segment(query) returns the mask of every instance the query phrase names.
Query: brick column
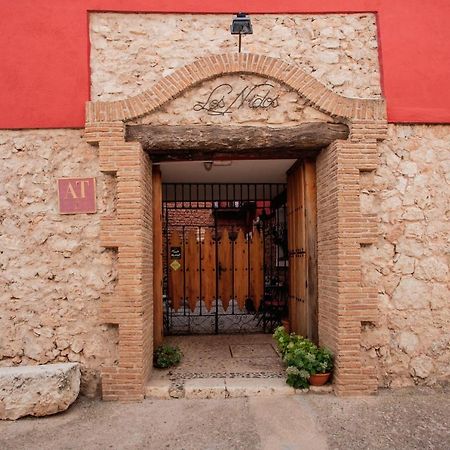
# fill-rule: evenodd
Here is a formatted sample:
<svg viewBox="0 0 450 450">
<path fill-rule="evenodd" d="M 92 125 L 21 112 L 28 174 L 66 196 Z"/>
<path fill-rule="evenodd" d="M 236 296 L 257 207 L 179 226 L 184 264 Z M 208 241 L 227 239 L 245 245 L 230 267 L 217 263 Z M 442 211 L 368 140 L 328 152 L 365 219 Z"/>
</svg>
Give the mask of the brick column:
<svg viewBox="0 0 450 450">
<path fill-rule="evenodd" d="M 109 248 L 116 248 L 118 252 L 118 283 L 114 295 L 102 298 L 100 322 L 119 325 L 119 359 L 118 366 L 104 368 L 102 374 L 102 395 L 105 400 L 143 400 L 145 383 L 149 377 L 152 365 L 153 345 L 152 338 L 153 306 L 152 201 L 152 172 L 150 159 L 138 143 L 125 143 L 123 139 L 124 124 L 120 123 L 109 124 L 108 130 L 104 124 L 91 124 L 86 129 L 86 139 L 92 143 L 99 142 L 100 170 L 117 176 L 116 213 L 112 216 L 101 217 L 100 245 Z"/>
<path fill-rule="evenodd" d="M 317 160 L 318 245 L 319 315 L 319 335 L 320 343 L 332 349 L 336 357 L 336 366 L 334 376 L 335 389 L 338 394 L 365 394 L 375 392 L 378 386 L 375 367 L 363 365 L 361 344 L 361 325 L 366 322 L 376 322 L 378 313 L 377 300 L 377 289 L 362 285 L 361 256 L 361 246 L 374 244 L 377 236 L 377 218 L 373 215 L 362 215 L 360 205 L 360 172 L 375 171 L 378 162 L 377 139 L 381 139 L 386 131 L 386 124 L 373 121 L 358 121 L 351 128 L 350 141 L 337 141 L 321 152 Z"/>
</svg>

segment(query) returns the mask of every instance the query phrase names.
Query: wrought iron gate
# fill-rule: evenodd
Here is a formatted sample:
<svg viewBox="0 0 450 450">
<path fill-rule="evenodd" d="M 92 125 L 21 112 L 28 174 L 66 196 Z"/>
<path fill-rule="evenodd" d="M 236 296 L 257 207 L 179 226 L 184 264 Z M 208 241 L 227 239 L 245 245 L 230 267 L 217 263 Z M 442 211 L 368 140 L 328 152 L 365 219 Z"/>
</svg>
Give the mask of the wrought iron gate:
<svg viewBox="0 0 450 450">
<path fill-rule="evenodd" d="M 281 197 L 285 198 L 286 184 L 163 184 L 164 252 L 164 322 L 166 334 L 237 332 L 260 331 L 266 324 L 263 305 L 267 298 L 267 291 L 274 283 L 276 271 L 284 280 L 287 268 L 278 266 L 280 249 L 275 242 L 275 227 L 281 227 L 280 214 L 273 213 L 281 207 L 275 202 Z M 282 201 L 281 208 L 285 207 Z"/>
</svg>

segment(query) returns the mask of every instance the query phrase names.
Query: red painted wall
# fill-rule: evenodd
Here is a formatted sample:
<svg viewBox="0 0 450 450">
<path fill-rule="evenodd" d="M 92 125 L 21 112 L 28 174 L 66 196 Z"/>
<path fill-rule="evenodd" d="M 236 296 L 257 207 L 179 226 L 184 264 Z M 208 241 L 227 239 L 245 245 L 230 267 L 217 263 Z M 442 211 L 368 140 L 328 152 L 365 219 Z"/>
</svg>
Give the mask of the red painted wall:
<svg viewBox="0 0 450 450">
<path fill-rule="evenodd" d="M 89 52 L 88 11 L 169 12 L 220 13 L 231 14 L 240 10 L 252 13 L 303 13 L 376 12 L 378 19 L 383 86 L 388 105 L 388 114 L 390 122 L 450 123 L 450 0 L 277 0 L 258 0 L 218 2 L 214 0 L 195 1 L 190 0 L 43 0 L 0 0 L 0 47 L 1 57 L 0 80 L 0 128 L 39 128 L 82 127 L 84 123 L 84 102 L 89 99 Z"/>
</svg>

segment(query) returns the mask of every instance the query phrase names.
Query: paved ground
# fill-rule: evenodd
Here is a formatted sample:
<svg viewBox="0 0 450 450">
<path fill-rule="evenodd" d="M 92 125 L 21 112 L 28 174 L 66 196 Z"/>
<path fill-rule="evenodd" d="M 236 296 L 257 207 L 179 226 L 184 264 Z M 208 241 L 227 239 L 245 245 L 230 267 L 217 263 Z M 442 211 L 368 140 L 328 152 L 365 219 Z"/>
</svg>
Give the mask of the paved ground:
<svg viewBox="0 0 450 450">
<path fill-rule="evenodd" d="M 245 335 L 207 335 L 173 336 L 165 337 L 164 342 L 166 344 L 179 346 L 183 353 L 182 361 L 177 367 L 166 370 L 155 370 L 152 375 L 152 379 L 162 379 L 179 380 L 197 378 L 223 378 L 238 377 L 261 378 L 273 378 L 284 377 L 285 370 L 282 361 L 276 351 L 276 344 L 271 334 L 247 334 Z"/>
<path fill-rule="evenodd" d="M 337 398 L 332 395 L 319 395 L 307 394 L 288 397 L 215 399 L 207 400 L 147 400 L 138 404 L 110 403 L 80 399 L 65 413 L 41 419 L 27 418 L 16 422 L 0 422 L 0 449 L 47 449 L 147 449 L 222 450 L 243 449 L 247 450 L 274 449 L 278 450 L 355 449 L 439 449 L 450 450 L 450 388 L 436 390 L 424 389 L 381 392 L 377 397 L 354 398 Z"/>
</svg>

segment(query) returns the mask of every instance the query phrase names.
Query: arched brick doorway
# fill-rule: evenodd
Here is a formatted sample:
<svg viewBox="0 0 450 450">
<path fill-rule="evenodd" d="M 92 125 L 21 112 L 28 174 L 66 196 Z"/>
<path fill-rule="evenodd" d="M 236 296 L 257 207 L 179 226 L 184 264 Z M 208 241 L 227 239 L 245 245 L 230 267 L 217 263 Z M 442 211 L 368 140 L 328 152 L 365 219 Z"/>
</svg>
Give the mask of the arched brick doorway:
<svg viewBox="0 0 450 450">
<path fill-rule="evenodd" d="M 360 340 L 362 323 L 377 321 L 377 291 L 363 285 L 361 278 L 360 247 L 373 244 L 377 234 L 376 217 L 362 214 L 360 208 L 360 173 L 374 171 L 377 166 L 377 141 L 384 139 L 386 134 L 385 103 L 381 100 L 349 99 L 334 93 L 296 66 L 275 58 L 252 54 L 227 54 L 204 57 L 162 79 L 151 89 L 129 99 L 112 102 L 88 102 L 86 114 L 86 141 L 99 147 L 100 171 L 115 175 L 117 182 L 116 203 L 116 214 L 101 218 L 101 246 L 118 249 L 118 284 L 114 296 L 102 298 L 101 322 L 119 326 L 119 361 L 117 366 L 105 368 L 102 373 L 103 399 L 139 400 L 143 398 L 145 384 L 150 375 L 153 349 L 153 287 L 152 212 L 152 166 L 150 157 L 137 142 L 125 142 L 125 122 L 150 113 L 180 94 L 204 81 L 227 74 L 253 74 L 278 81 L 290 87 L 315 108 L 348 125 L 350 131 L 349 140 L 337 140 L 321 151 L 316 162 L 317 171 L 318 271 L 319 337 L 320 343 L 329 347 L 336 354 L 335 387 L 337 394 L 368 393 L 375 391 L 378 385 L 374 367 L 365 365 L 361 355 Z"/>
</svg>

